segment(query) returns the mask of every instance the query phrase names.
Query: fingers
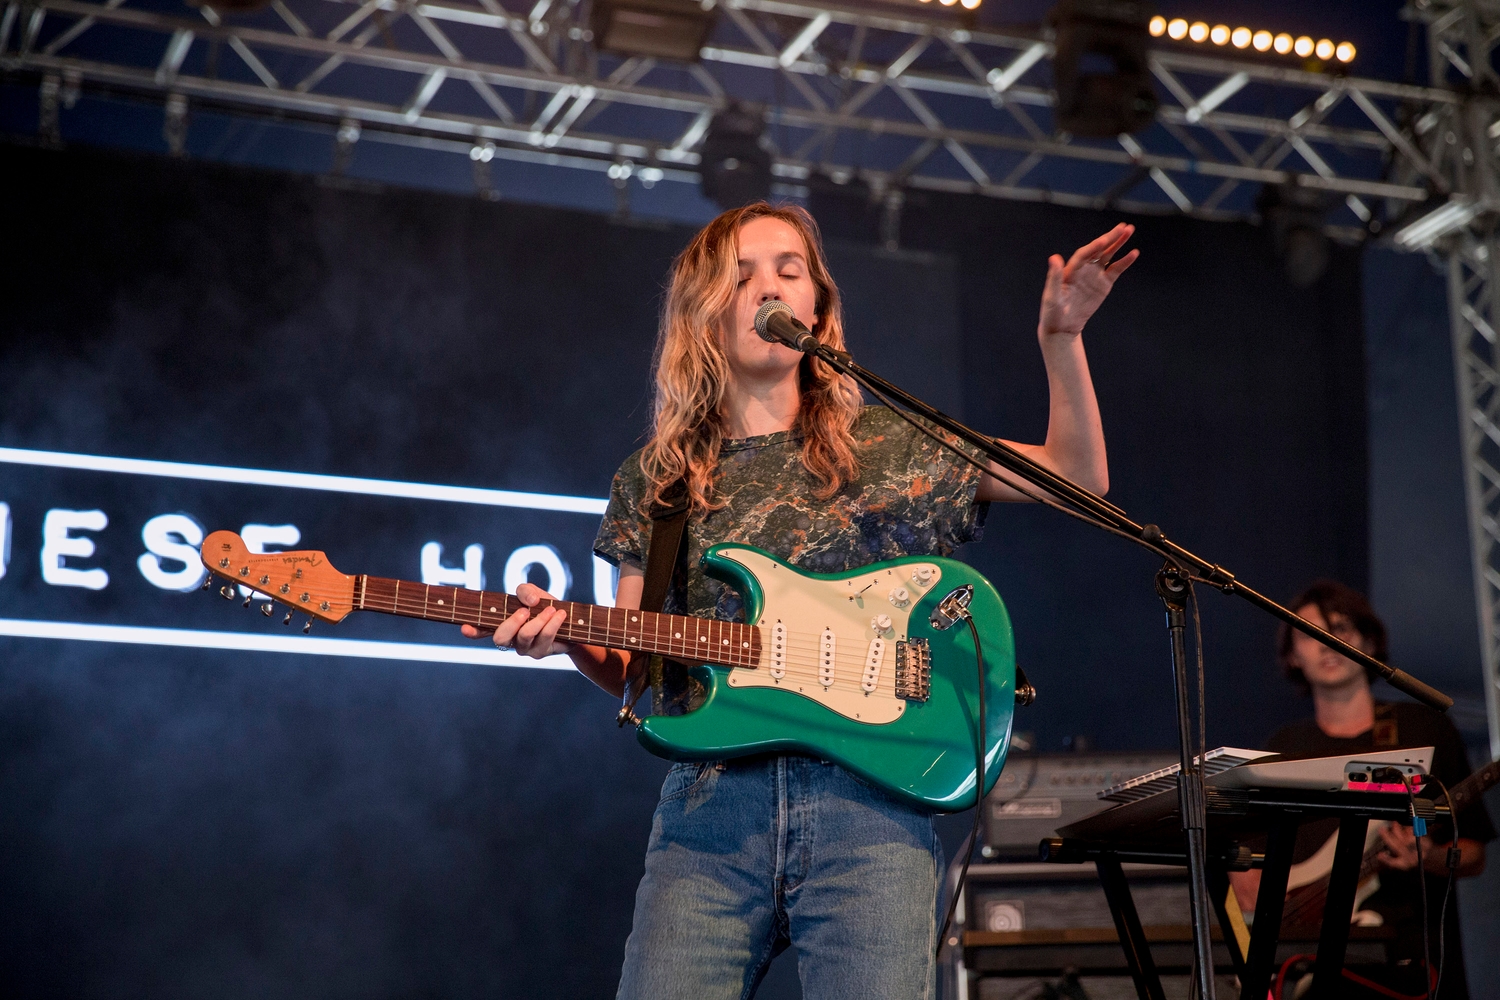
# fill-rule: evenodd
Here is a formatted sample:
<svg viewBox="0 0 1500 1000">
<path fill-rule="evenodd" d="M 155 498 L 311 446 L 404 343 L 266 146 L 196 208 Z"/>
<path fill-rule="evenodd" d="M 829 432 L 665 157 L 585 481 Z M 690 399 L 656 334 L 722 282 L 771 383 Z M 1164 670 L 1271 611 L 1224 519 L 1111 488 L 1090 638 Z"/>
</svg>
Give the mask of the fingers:
<svg viewBox="0 0 1500 1000">
<path fill-rule="evenodd" d="M 543 600 L 554 600 L 554 597 L 539 587 L 529 583 L 521 583 L 517 589 L 516 595 L 523 605 L 533 608 Z"/>
<path fill-rule="evenodd" d="M 1063 259 L 1060 255 L 1054 254 L 1048 258 L 1048 268 L 1044 288 L 1044 295 L 1055 294 L 1059 291 L 1064 277 L 1066 266 Z"/>
<path fill-rule="evenodd" d="M 512 615 L 496 629 L 493 638 L 496 645 L 503 648 L 513 648 L 522 655 L 541 659 L 557 650 L 557 635 L 566 618 L 566 612 L 557 607 L 544 607 L 534 611 L 523 607 Z"/>
<path fill-rule="evenodd" d="M 1128 269 L 1139 257 L 1141 252 L 1137 249 L 1133 249 L 1126 255 L 1108 266 L 1106 272 L 1112 281 L 1116 279 Z"/>
<path fill-rule="evenodd" d="M 1107 266 L 1110 259 L 1129 239 L 1134 233 L 1135 229 L 1132 224 L 1120 223 L 1104 234 L 1077 250 L 1068 261 L 1066 271 L 1068 277 L 1077 268 L 1088 262 L 1095 262 Z"/>
</svg>

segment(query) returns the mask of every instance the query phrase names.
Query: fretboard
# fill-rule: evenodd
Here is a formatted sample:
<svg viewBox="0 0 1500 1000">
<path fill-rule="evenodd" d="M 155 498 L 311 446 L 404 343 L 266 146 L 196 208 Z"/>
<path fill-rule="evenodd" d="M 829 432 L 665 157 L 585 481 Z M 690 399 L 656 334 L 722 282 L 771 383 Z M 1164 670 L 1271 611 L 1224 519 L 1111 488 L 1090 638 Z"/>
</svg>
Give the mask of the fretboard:
<svg viewBox="0 0 1500 1000">
<path fill-rule="evenodd" d="M 567 622 L 559 629 L 558 639 L 619 649 L 655 653 L 679 659 L 735 667 L 755 667 L 761 658 L 759 629 L 751 625 L 701 618 L 655 613 L 548 599 L 537 606 L 559 607 L 568 614 Z M 429 620 L 473 625 L 483 632 L 491 632 L 524 605 L 513 595 L 360 575 L 356 580 L 354 608 Z"/>
</svg>

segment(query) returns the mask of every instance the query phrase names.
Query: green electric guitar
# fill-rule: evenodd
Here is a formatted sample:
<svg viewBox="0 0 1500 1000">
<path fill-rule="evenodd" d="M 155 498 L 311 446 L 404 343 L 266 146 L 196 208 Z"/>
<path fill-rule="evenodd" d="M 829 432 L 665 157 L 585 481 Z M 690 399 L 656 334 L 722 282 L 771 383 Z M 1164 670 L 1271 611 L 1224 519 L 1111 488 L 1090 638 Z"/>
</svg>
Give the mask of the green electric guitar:
<svg viewBox="0 0 1500 1000">
<path fill-rule="evenodd" d="M 648 715 L 638 726 L 638 739 L 650 752 L 672 760 L 716 760 L 772 751 L 800 752 L 832 760 L 905 801 L 944 812 L 967 808 L 975 802 L 978 705 L 976 655 L 962 607 L 971 613 L 981 639 L 986 678 L 985 791 L 998 779 L 1008 747 L 1015 701 L 1014 642 L 1007 612 L 993 585 L 964 563 L 941 557 L 906 557 L 840 574 L 809 574 L 751 546 L 721 543 L 704 555 L 704 570 L 738 590 L 746 608 L 745 624 L 560 601 L 547 602 L 569 614 L 559 639 L 660 655 L 691 664 L 707 695 L 702 705 L 682 716 Z M 448 623 L 469 624 L 490 632 L 523 605 L 513 595 L 340 573 L 317 550 L 252 554 L 233 532 L 215 531 L 202 542 L 201 557 L 211 573 L 316 618 L 336 623 L 354 611 L 373 611 Z"/>
</svg>

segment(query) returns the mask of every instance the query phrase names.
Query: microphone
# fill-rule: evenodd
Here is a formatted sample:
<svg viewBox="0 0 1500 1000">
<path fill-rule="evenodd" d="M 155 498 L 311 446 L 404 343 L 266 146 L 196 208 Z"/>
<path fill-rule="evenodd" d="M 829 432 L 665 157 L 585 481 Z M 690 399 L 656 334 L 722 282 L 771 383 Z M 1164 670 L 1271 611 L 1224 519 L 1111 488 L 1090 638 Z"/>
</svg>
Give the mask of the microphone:
<svg viewBox="0 0 1500 1000">
<path fill-rule="evenodd" d="M 792 308 L 784 301 L 772 299 L 765 302 L 755 314 L 754 325 L 759 336 L 767 342 L 780 343 L 805 353 L 815 350 L 819 345 L 817 339 L 795 316 Z"/>
</svg>

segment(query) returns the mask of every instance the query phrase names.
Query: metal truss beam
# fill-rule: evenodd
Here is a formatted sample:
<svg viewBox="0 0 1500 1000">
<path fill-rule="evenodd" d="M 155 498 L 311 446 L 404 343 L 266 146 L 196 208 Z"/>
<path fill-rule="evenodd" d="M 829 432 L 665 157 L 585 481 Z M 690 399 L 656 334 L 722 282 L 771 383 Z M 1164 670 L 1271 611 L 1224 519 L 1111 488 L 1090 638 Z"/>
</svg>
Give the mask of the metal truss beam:
<svg viewBox="0 0 1500 1000">
<path fill-rule="evenodd" d="M 1500 100 L 1495 97 L 1500 78 L 1495 67 L 1496 44 L 1500 37 L 1500 7 L 1490 0 L 1412 0 L 1407 15 L 1426 24 L 1431 82 L 1461 95 L 1459 102 L 1431 107 L 1414 120 L 1409 140 L 1420 148 L 1404 155 L 1401 166 L 1410 177 L 1420 172 L 1434 178 L 1434 189 L 1446 201 L 1396 235 L 1397 242 L 1414 249 L 1428 249 L 1445 257 L 1448 269 L 1448 299 L 1471 545 L 1471 561 L 1492 757 L 1500 758 L 1500 347 L 1496 343 L 1500 320 Z"/>
<path fill-rule="evenodd" d="M 1395 124 L 1404 108 L 1457 105 L 1452 90 L 1306 72 L 1290 67 L 1169 50 L 1153 51 L 1150 68 L 1168 92 L 1153 129 L 1122 141 L 1078 139 L 1052 130 L 1047 38 L 961 27 L 957 20 L 801 0 L 718 0 L 725 15 L 692 71 L 644 59 L 615 64 L 593 51 L 576 0 L 539 4 L 525 17 L 492 0 L 280 0 L 260 15 L 229 18 L 204 5 L 198 18 L 144 0 L 11 0 L 1 19 L 0 67 L 161 98 L 174 94 L 226 109 L 342 121 L 441 140 L 645 165 L 685 176 L 711 113 L 732 96 L 760 101 L 781 145 L 776 172 L 793 183 L 818 173 L 862 180 L 878 198 L 895 185 L 1096 207 L 1117 206 L 1227 220 L 1249 215 L 1246 194 L 1264 184 L 1305 186 L 1349 205 L 1348 231 L 1369 222 L 1368 199 L 1408 205 L 1426 201 L 1439 176 Z M 134 55 L 104 58 L 79 42 L 104 29 L 132 35 Z M 1256 113 L 1270 95 L 1288 107 L 1285 114 Z M 479 95 L 476 108 L 454 98 L 454 86 Z M 1398 178 L 1387 175 L 1397 159 L 1416 165 Z M 227 48 L 238 65 L 203 56 Z M 1024 186 L 1025 177 L 1045 178 L 1045 186 Z"/>
</svg>

